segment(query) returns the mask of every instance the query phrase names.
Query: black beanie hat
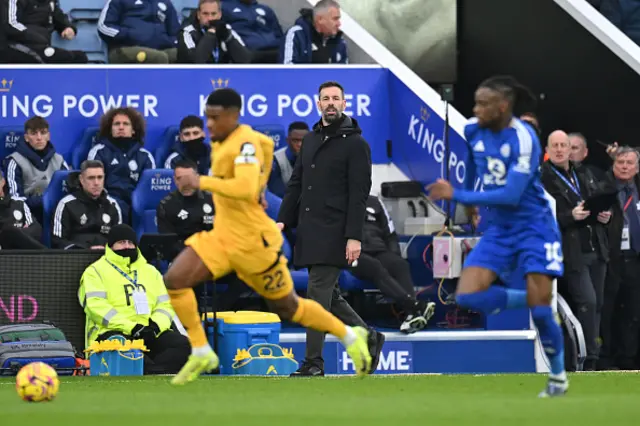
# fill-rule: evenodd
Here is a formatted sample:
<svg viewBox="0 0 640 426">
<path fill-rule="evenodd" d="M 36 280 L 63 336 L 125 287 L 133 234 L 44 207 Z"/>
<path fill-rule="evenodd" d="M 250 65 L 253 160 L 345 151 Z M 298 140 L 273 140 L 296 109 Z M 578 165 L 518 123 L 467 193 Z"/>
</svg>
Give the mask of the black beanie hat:
<svg viewBox="0 0 640 426">
<path fill-rule="evenodd" d="M 137 240 L 137 236 L 135 232 L 129 225 L 124 224 L 120 224 L 111 228 L 111 229 L 108 235 L 108 246 L 112 248 L 116 242 L 125 240 L 130 241 L 137 247 L 138 243 Z"/>
</svg>

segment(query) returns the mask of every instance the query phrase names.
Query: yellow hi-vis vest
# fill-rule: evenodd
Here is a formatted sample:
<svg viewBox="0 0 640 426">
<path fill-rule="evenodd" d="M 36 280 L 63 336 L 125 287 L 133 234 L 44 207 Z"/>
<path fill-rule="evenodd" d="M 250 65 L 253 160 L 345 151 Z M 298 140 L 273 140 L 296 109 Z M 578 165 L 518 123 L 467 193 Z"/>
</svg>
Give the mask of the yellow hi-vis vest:
<svg viewBox="0 0 640 426">
<path fill-rule="evenodd" d="M 175 314 L 161 274 L 154 266 L 149 264 L 139 251 L 137 260 L 131 264 L 129 259 L 119 256 L 106 246 L 104 256 L 89 266 L 84 272 L 81 279 L 78 297 L 86 315 L 85 344 L 90 345 L 99 336 L 108 331 L 118 331 L 129 335 L 136 324 L 147 325 L 151 319 L 157 324 L 162 333 L 170 328 Z M 134 304 L 133 295 L 136 290 L 145 292 L 148 302 L 150 315 L 138 315 Z"/>
</svg>

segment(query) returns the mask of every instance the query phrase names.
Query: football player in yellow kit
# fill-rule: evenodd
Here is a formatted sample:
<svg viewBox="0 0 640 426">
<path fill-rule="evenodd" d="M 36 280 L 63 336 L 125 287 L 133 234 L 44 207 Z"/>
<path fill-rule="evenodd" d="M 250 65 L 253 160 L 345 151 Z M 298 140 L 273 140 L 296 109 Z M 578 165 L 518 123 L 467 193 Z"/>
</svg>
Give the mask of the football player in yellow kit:
<svg viewBox="0 0 640 426">
<path fill-rule="evenodd" d="M 202 373 L 218 368 L 219 359 L 208 343 L 198 311 L 196 298 L 192 288 L 200 283 L 235 271 L 240 278 L 268 301 L 269 307 L 282 318 L 316 330 L 332 334 L 341 340 L 353 361 L 357 375 L 367 375 L 370 369 L 371 359 L 367 344 L 367 330 L 361 327 L 349 327 L 314 301 L 296 296 L 286 259 L 281 250 L 283 242 L 282 233 L 260 204 L 260 197 L 266 186 L 272 164 L 274 144 L 270 138 L 238 122 L 242 103 L 241 97 L 236 91 L 226 88 L 211 92 L 206 103 L 207 126 L 212 140 L 212 176 L 199 176 L 196 171 L 181 178 L 186 186 L 212 192 L 216 210 L 215 229 L 194 234 L 185 242 L 186 247 L 173 262 L 164 278 L 176 313 L 188 332 L 193 352 L 183 369 L 171 380 L 173 384 L 180 385 L 194 380 Z"/>
</svg>

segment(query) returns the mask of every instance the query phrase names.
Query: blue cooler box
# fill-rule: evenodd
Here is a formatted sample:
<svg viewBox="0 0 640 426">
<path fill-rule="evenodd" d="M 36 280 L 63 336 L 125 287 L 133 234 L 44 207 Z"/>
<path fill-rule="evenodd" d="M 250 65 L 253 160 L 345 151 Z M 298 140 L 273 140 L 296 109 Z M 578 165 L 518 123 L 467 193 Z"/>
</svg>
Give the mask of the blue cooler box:
<svg viewBox="0 0 640 426">
<path fill-rule="evenodd" d="M 107 351 L 91 354 L 89 358 L 90 362 L 90 376 L 142 376 L 144 373 L 144 355 L 142 351 L 137 349 L 126 351 Z M 115 335 L 115 339 L 121 340 Z"/>
<path fill-rule="evenodd" d="M 220 359 L 220 373 L 228 375 L 237 374 L 266 375 L 281 375 L 288 374 L 297 368 L 297 362 L 287 355 L 279 346 L 279 341 L 281 325 L 279 317 L 272 313 L 252 311 L 240 311 L 236 312 L 217 312 L 218 352 Z M 209 341 L 213 348 L 213 327 L 209 326 L 207 331 Z M 213 314 L 209 312 L 208 317 L 212 318 Z"/>
</svg>

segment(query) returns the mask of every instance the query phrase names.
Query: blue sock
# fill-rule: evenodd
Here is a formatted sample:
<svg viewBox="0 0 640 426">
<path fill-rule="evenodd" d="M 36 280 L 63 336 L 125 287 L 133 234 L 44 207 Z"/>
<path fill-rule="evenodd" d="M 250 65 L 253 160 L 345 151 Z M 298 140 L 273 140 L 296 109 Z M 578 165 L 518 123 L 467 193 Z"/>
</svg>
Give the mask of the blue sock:
<svg viewBox="0 0 640 426">
<path fill-rule="evenodd" d="M 542 344 L 551 364 L 551 374 L 556 375 L 562 374 L 565 370 L 564 361 L 564 338 L 560 327 L 555 320 L 554 314 L 550 306 L 536 306 L 532 308 L 532 316 L 539 333 Z"/>
<path fill-rule="evenodd" d="M 460 306 L 482 312 L 486 315 L 495 314 L 503 310 L 524 307 L 528 306 L 526 299 L 527 295 L 525 290 L 519 290 L 509 289 L 499 286 L 491 286 L 488 290 L 467 294 L 460 294 L 456 296 L 456 301 Z"/>
</svg>

